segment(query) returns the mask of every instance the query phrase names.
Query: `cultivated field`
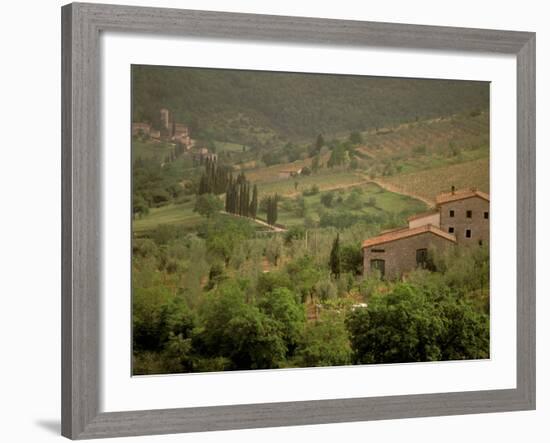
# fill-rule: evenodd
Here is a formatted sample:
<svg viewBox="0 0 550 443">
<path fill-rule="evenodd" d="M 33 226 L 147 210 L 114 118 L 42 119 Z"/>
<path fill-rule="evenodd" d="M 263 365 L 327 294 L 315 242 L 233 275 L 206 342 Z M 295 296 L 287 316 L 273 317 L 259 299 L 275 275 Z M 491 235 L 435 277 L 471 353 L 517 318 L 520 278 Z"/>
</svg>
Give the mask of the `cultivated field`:
<svg viewBox="0 0 550 443">
<path fill-rule="evenodd" d="M 148 214 L 141 217 L 133 221 L 133 232 L 139 234 L 153 229 L 163 224 L 181 226 L 183 229 L 192 227 L 201 221 L 201 216 L 197 213 L 193 211 L 194 201 L 189 201 L 191 202 L 176 204 L 170 204 L 156 208 L 151 208 Z"/>
<path fill-rule="evenodd" d="M 136 139 L 132 139 L 132 154 L 134 159 L 140 158 L 146 160 L 146 159 L 155 160 L 162 162 L 165 157 L 170 154 L 174 151 L 174 145 L 170 143 L 160 142 L 147 141 L 143 141 Z"/>
<path fill-rule="evenodd" d="M 314 186 L 318 187 L 320 191 L 335 189 L 345 188 L 358 185 L 367 181 L 362 175 L 351 171 L 329 171 L 311 176 L 303 176 L 295 178 L 278 179 L 270 181 L 257 181 L 260 194 L 278 194 L 282 196 L 294 196 L 298 195 Z"/>
<path fill-rule="evenodd" d="M 396 155 L 403 158 L 421 154 L 438 155 L 453 154 L 453 149 L 468 150 L 475 150 L 481 148 L 487 148 L 489 144 L 489 114 L 485 111 L 478 114 L 468 115 L 457 115 L 449 117 L 408 123 L 391 128 L 383 128 L 376 131 L 363 132 L 364 144 L 359 150 L 370 157 L 378 158 Z"/>
<path fill-rule="evenodd" d="M 483 158 L 477 160 L 431 169 L 416 172 L 407 174 L 402 174 L 383 179 L 393 185 L 399 190 L 405 193 L 415 194 L 434 201 L 437 194 L 441 192 L 448 192 L 454 184 L 457 189 L 466 188 L 464 189 L 474 188 L 489 193 L 489 158 Z"/>
</svg>

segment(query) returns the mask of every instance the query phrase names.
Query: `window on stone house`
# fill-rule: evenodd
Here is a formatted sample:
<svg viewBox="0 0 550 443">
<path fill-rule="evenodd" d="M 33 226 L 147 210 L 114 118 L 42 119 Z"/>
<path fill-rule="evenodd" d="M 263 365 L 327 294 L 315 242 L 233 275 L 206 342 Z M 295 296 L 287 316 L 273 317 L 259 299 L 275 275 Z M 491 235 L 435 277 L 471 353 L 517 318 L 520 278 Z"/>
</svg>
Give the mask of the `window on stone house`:
<svg viewBox="0 0 550 443">
<path fill-rule="evenodd" d="M 416 262 L 418 267 L 423 268 L 423 269 L 427 267 L 428 261 L 428 252 L 426 248 L 416 249 Z"/>
<path fill-rule="evenodd" d="M 385 274 L 385 260 L 381 259 L 372 259 L 370 262 L 371 271 L 376 271 L 380 272 L 380 276 L 383 277 Z"/>
<path fill-rule="evenodd" d="M 454 233 L 454 227 L 449 227 L 448 230 L 449 233 Z"/>
<path fill-rule="evenodd" d="M 466 213 L 466 217 L 468 218 L 472 218 L 472 212 L 471 210 L 467 210 Z"/>
<path fill-rule="evenodd" d="M 471 229 L 466 229 L 465 233 L 465 237 L 467 238 L 471 238 Z"/>
<path fill-rule="evenodd" d="M 490 212 L 486 211 L 484 213 L 484 219 L 488 219 L 489 217 L 489 213 Z"/>
<path fill-rule="evenodd" d="M 450 210 L 449 213 L 449 217 L 453 217 L 455 216 L 455 212 L 454 210 Z"/>
</svg>

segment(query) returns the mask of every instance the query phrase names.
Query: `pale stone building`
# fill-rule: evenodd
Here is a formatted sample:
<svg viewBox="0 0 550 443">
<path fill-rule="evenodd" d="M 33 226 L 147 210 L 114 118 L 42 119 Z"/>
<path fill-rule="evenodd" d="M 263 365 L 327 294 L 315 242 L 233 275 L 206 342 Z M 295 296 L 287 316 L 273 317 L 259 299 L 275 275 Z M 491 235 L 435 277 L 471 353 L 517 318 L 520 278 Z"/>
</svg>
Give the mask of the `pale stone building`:
<svg viewBox="0 0 550 443">
<path fill-rule="evenodd" d="M 364 263 L 364 275 L 378 272 L 388 278 L 396 278 L 418 267 L 426 267 L 428 263 L 428 252 L 432 249 L 440 249 L 459 245 L 488 246 L 490 238 L 489 223 L 489 212 L 490 200 L 489 195 L 475 189 L 456 191 L 453 186 L 452 192 L 439 194 L 436 198 L 436 207 L 430 211 L 412 216 L 408 220 L 408 226 L 384 232 L 378 236 L 365 240 L 362 246 Z"/>
</svg>

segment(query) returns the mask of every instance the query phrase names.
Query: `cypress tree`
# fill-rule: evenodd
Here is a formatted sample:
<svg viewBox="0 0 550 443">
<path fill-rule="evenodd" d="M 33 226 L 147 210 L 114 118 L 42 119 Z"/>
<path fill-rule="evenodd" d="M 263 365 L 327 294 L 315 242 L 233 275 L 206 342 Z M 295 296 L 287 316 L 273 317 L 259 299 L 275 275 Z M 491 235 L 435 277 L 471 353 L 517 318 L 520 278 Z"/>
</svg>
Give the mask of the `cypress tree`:
<svg viewBox="0 0 550 443">
<path fill-rule="evenodd" d="M 240 200 L 239 196 L 240 184 L 236 184 L 235 187 L 235 214 L 240 214 Z"/>
<path fill-rule="evenodd" d="M 339 238 L 339 234 L 338 233 L 333 243 L 330 255 L 329 265 L 332 273 L 337 280 L 340 276 L 341 268 L 340 245 Z"/>
<path fill-rule="evenodd" d="M 273 216 L 273 223 L 271 224 L 275 224 L 278 218 L 278 196 L 276 193 L 275 196 L 273 200 L 273 213 L 272 218 Z"/>
<path fill-rule="evenodd" d="M 229 208 L 228 212 L 234 213 L 235 209 L 234 194 L 234 187 L 232 184 L 231 187 L 229 189 Z"/>
<path fill-rule="evenodd" d="M 271 196 L 267 198 L 267 220 L 268 224 L 273 225 L 276 223 L 278 215 L 277 216 L 277 211 L 278 197 L 276 193 L 275 196 Z"/>
<path fill-rule="evenodd" d="M 246 182 L 245 189 L 246 187 L 245 198 L 245 203 L 246 209 L 245 214 L 248 218 L 250 215 L 250 183 L 248 182 Z"/>
<path fill-rule="evenodd" d="M 269 196 L 268 198 L 267 196 L 266 207 L 267 219 L 267 223 L 271 225 L 272 217 L 272 211 L 271 196 Z"/>
<path fill-rule="evenodd" d="M 207 187 L 206 178 L 204 174 L 202 174 L 200 179 L 198 191 L 199 196 L 208 192 Z"/>
<path fill-rule="evenodd" d="M 322 135 L 323 134 L 318 134 L 318 135 L 315 146 L 318 152 L 319 152 L 324 145 L 325 143 L 324 139 Z"/>
<path fill-rule="evenodd" d="M 255 185 L 254 184 L 252 196 L 252 200 L 250 204 L 250 217 L 255 218 L 256 218 L 258 205 L 258 195 L 257 186 Z"/>
<path fill-rule="evenodd" d="M 237 189 L 238 189 L 236 184 L 233 184 L 232 187 L 231 195 L 232 203 L 232 213 L 235 214 L 237 213 L 238 208 L 237 193 Z"/>
</svg>

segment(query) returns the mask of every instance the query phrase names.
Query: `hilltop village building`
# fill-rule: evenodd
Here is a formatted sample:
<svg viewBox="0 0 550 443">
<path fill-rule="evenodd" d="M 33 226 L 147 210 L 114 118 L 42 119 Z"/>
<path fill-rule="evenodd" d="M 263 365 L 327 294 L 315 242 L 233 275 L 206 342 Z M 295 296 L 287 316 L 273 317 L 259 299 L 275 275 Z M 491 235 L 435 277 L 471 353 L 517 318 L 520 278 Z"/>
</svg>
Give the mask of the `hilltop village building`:
<svg viewBox="0 0 550 443">
<path fill-rule="evenodd" d="M 454 186 L 452 192 L 439 194 L 436 198 L 436 207 L 431 211 L 413 216 L 408 219 L 408 226 L 384 232 L 378 236 L 365 240 L 362 245 L 363 255 L 364 274 L 368 275 L 377 272 L 388 278 L 397 278 L 405 273 L 418 268 L 426 268 L 428 264 L 428 254 L 431 249 L 441 250 L 452 247 L 468 245 L 489 245 L 489 208 L 490 202 L 489 195 L 474 189 L 468 190 L 454 191 Z"/>
<path fill-rule="evenodd" d="M 202 164 L 208 161 L 216 162 L 218 158 L 217 154 L 210 152 L 208 148 L 204 147 L 198 149 L 196 153 L 193 154 L 193 161 L 197 164 Z"/>
<path fill-rule="evenodd" d="M 149 136 L 151 131 L 151 125 L 147 123 L 132 123 L 132 135 L 134 136 L 141 135 L 145 135 Z"/>
<path fill-rule="evenodd" d="M 149 136 L 155 141 L 169 141 L 182 144 L 188 151 L 194 145 L 194 141 L 191 138 L 189 128 L 184 124 L 176 122 L 174 117 L 169 109 L 163 108 L 159 110 L 160 118 L 160 128 L 153 128 L 151 124 L 144 122 L 132 122 L 132 136 Z"/>
</svg>

